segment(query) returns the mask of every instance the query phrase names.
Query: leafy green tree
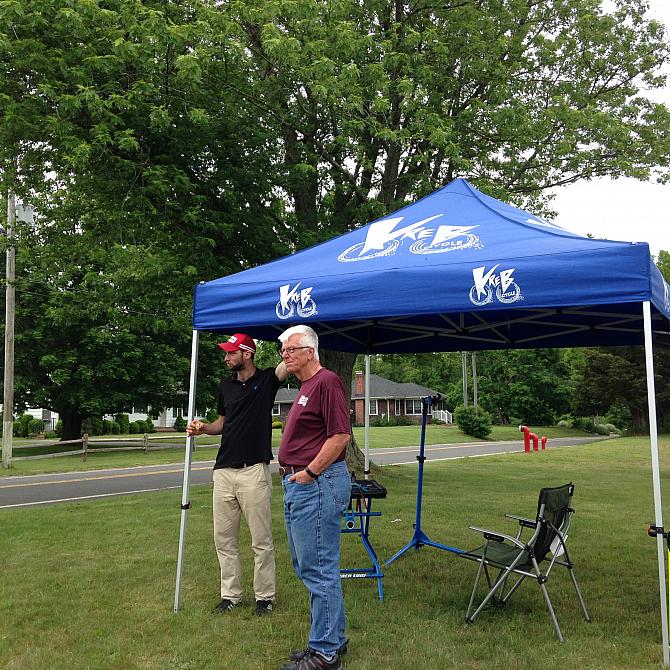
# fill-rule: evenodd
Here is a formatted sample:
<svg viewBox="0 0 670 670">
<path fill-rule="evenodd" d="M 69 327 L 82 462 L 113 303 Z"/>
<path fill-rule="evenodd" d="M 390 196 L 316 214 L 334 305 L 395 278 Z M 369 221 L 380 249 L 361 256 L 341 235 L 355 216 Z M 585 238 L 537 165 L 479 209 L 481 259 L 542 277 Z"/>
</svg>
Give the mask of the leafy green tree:
<svg viewBox="0 0 670 670">
<path fill-rule="evenodd" d="M 20 231 L 18 268 L 17 403 L 39 403 L 64 415 L 63 439 L 78 435 L 81 416 L 126 410 L 134 404 L 168 405 L 187 388 L 192 285 L 274 257 L 284 250 L 275 226 L 284 204 L 272 194 L 273 150 L 252 106 L 233 92 L 244 80 L 223 14 L 207 3 L 146 2 L 140 5 L 129 0 L 104 3 L 23 0 L 5 4 L 0 23 L 0 166 L 5 183 L 33 201 L 40 216 L 35 224 Z M 221 370 L 214 349 L 203 347 L 201 397 L 212 391 L 212 370 Z"/>
<path fill-rule="evenodd" d="M 433 389 L 444 394 L 450 382 L 461 380 L 461 366 L 459 353 L 442 353 L 414 354 L 387 354 L 373 356 L 371 360 L 371 372 L 396 382 L 404 383 L 411 382 Z M 357 363 L 357 369 L 363 369 L 364 362 L 361 358 Z"/>
<path fill-rule="evenodd" d="M 633 428 L 639 430 L 647 428 L 648 424 L 646 382 L 644 348 L 640 347 L 617 347 L 613 348 L 585 349 L 583 358 L 573 371 L 574 379 L 573 412 L 577 415 L 593 416 L 597 415 L 605 416 L 613 403 L 618 402 L 626 406 L 632 415 Z M 658 424 L 662 429 L 670 427 L 670 354 L 666 351 L 656 351 L 654 358 Z"/>
<path fill-rule="evenodd" d="M 533 350 L 519 350 L 482 352 L 478 356 L 478 386 L 480 402 L 499 422 L 506 423 L 513 417 L 520 419 L 525 423 L 539 425 L 552 425 L 558 416 L 568 411 L 570 394 L 569 371 L 564 359 L 563 351 L 559 349 L 537 349 Z"/>
<path fill-rule="evenodd" d="M 223 11 L 241 27 L 254 61 L 250 77 L 258 84 L 241 91 L 257 104 L 282 139 L 283 178 L 280 182 L 294 207 L 300 247 L 333 235 L 427 193 L 458 176 L 466 176 L 490 194 L 537 205 L 543 189 L 603 174 L 647 177 L 658 165 L 668 165 L 670 116 L 667 108 L 640 95 L 641 87 L 657 88 L 665 82 L 658 70 L 669 55 L 661 23 L 646 20 L 644 0 L 622 0 L 609 15 L 596 0 L 558 0 L 550 2 L 483 1 L 454 3 L 335 0 L 319 7 L 308 0 L 235 0 L 221 4 Z"/>
<path fill-rule="evenodd" d="M 550 2 L 483 1 L 454 3 L 335 0 L 323 6 L 307 0 L 229 0 L 219 7 L 241 29 L 241 39 L 251 56 L 247 86 L 239 93 L 254 102 L 279 139 L 280 166 L 275 179 L 291 206 L 287 218 L 296 250 L 350 229 L 416 199 L 459 176 L 467 177 L 485 192 L 541 211 L 547 203 L 546 189 L 599 175 L 626 175 L 647 179 L 670 158 L 670 115 L 667 108 L 642 96 L 640 89 L 661 87 L 665 80 L 659 69 L 669 57 L 661 23 L 646 20 L 644 0 L 621 0 L 609 15 L 597 0 L 558 0 Z M 331 365 L 349 386 L 354 356 L 339 356 Z"/>
<path fill-rule="evenodd" d="M 335 0 L 323 5 L 306 0 L 226 0 L 221 3 L 114 0 L 102 4 L 83 0 L 25 0 L 3 3 L 0 18 L 0 162 L 3 184 L 35 200 L 41 224 L 19 242 L 39 256 L 37 242 L 48 237 L 52 255 L 80 261 L 51 280 L 22 257 L 21 279 L 36 297 L 26 310 L 30 319 L 51 309 L 50 300 L 69 295 L 84 277 L 100 294 L 130 283 L 122 265 L 137 268 L 144 254 L 150 259 L 139 290 L 147 313 L 187 320 L 193 283 L 239 270 L 329 237 L 389 211 L 461 175 L 489 193 L 541 209 L 544 189 L 601 174 L 649 177 L 656 165 L 667 165 L 670 153 L 669 110 L 640 96 L 640 89 L 661 86 L 659 71 L 669 52 L 660 24 L 644 20 L 644 0 L 620 0 L 610 16 L 597 0 L 493 1 L 447 3 Z M 170 385 L 188 357 L 188 339 L 177 325 L 168 333 L 137 330 L 139 319 L 106 321 L 102 301 L 94 296 L 91 322 L 83 318 L 89 306 L 74 299 L 63 312 L 79 323 L 79 333 L 97 333 L 95 338 L 61 348 L 55 335 L 40 378 L 31 372 L 20 385 L 23 396 L 40 394 L 44 379 L 60 378 L 64 363 L 73 368 L 79 350 L 93 380 L 87 391 L 106 393 L 105 359 L 109 336 L 101 323 L 137 339 L 145 361 L 164 366 Z M 333 355 L 332 366 L 350 382 L 353 355 Z M 123 316 L 138 308 L 129 291 L 121 292 L 115 303 Z M 44 351 L 22 331 L 27 359 L 39 359 Z M 53 288 L 40 303 L 35 287 L 50 281 Z M 78 416 L 76 407 L 99 403 L 86 397 L 64 409 Z M 117 360 L 121 339 L 112 338 L 110 360 Z M 151 344 L 167 348 L 151 359 Z M 76 390 L 63 386 L 61 400 Z"/>
<path fill-rule="evenodd" d="M 618 415 L 621 426 L 612 421 L 618 428 L 625 428 L 630 420 L 634 429 L 640 430 L 648 428 L 648 416 L 646 382 L 645 356 L 643 347 L 617 347 L 586 349 L 571 354 L 571 367 L 574 386 L 574 394 L 572 400 L 572 411 L 578 415 L 595 416 Z M 658 423 L 662 430 L 670 428 L 670 353 L 666 348 L 654 347 L 654 366 Z M 670 277 L 670 253 L 661 249 L 656 263 L 667 281 Z"/>
<path fill-rule="evenodd" d="M 664 250 L 660 250 L 658 258 L 656 263 L 660 270 L 666 281 L 670 282 L 670 252 Z"/>
</svg>

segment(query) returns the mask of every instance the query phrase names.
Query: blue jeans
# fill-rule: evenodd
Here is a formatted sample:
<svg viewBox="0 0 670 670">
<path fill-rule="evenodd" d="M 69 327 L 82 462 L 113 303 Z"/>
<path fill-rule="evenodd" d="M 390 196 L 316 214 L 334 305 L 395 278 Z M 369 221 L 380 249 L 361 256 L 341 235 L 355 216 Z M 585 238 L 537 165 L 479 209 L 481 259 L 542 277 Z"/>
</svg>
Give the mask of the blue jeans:
<svg viewBox="0 0 670 670">
<path fill-rule="evenodd" d="M 347 509 L 351 493 L 351 480 L 345 461 L 340 461 L 329 466 L 316 481 L 308 484 L 301 484 L 289 481 L 290 474 L 283 477 L 285 519 L 289 546 L 294 569 L 310 593 L 311 625 L 308 646 L 330 661 L 345 641 L 345 614 L 340 575 L 340 555 L 341 515 Z"/>
</svg>

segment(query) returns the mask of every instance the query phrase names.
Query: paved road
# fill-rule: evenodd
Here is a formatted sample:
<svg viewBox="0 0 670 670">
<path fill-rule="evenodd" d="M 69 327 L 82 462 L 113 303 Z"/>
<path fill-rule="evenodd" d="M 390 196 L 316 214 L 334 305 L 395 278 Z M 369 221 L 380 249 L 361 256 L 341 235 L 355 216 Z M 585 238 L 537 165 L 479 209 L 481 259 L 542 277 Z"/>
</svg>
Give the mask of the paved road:
<svg viewBox="0 0 670 670">
<path fill-rule="evenodd" d="M 172 464 L 101 470 L 25 476 L 0 477 L 0 509 L 85 500 L 111 496 L 181 488 L 183 480 L 183 464 Z M 484 442 L 426 446 L 425 451 L 427 461 L 438 461 L 468 457 L 482 457 L 495 454 L 523 451 L 523 445 L 520 440 L 501 442 Z M 371 450 L 371 458 L 377 465 L 388 465 L 416 463 L 418 446 Z M 213 461 L 193 462 L 190 481 L 192 486 L 211 484 Z M 588 443 L 602 438 L 556 438 L 549 441 L 549 448 Z M 277 470 L 278 465 L 274 461 L 271 467 L 273 472 Z"/>
</svg>

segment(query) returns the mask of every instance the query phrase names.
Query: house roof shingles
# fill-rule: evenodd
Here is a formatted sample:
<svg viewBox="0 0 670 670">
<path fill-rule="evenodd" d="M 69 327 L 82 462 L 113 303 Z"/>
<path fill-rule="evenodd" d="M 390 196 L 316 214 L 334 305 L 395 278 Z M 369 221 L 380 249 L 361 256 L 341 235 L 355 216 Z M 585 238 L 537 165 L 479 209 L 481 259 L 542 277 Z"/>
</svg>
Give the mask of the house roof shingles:
<svg viewBox="0 0 670 670">
<path fill-rule="evenodd" d="M 397 383 L 374 374 L 370 374 L 370 399 L 393 399 L 418 398 L 438 395 L 435 390 L 412 383 Z M 275 403 L 292 403 L 298 393 L 298 389 L 294 387 L 292 388 L 280 388 L 276 394 Z M 356 394 L 356 378 L 352 379 L 352 399 L 359 399 L 364 398 L 364 393 Z"/>
<path fill-rule="evenodd" d="M 408 398 L 419 398 L 427 396 L 435 396 L 437 392 L 429 388 L 413 383 L 397 383 L 374 374 L 370 374 L 370 399 L 390 398 L 393 399 L 397 398 L 401 399 Z M 352 379 L 352 399 L 357 399 L 364 398 L 364 393 L 356 394 L 356 378 Z"/>
</svg>

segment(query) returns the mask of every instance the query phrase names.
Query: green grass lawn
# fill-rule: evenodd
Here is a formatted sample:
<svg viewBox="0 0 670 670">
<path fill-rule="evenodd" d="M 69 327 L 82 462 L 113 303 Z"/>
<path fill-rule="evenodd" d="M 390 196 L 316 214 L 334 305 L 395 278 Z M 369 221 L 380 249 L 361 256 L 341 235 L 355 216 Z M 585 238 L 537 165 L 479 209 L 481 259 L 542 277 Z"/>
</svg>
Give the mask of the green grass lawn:
<svg viewBox="0 0 670 670">
<path fill-rule="evenodd" d="M 432 540 L 468 549 L 477 545 L 479 536 L 468 529 L 469 523 L 509 531 L 515 526 L 502 518 L 505 511 L 533 516 L 539 488 L 575 481 L 575 515 L 570 541 L 576 572 L 594 623 L 584 623 L 567 574 L 556 572 L 548 585 L 566 641 L 559 644 L 536 584 L 524 584 L 505 610 L 486 611 L 472 627 L 463 622 L 476 565 L 433 547 L 411 552 L 384 570 L 385 603 L 377 601 L 375 580 L 344 581 L 350 641 L 344 667 L 359 670 L 435 668 L 465 668 L 469 670 L 563 668 L 643 670 L 660 667 L 662 658 L 656 545 L 644 531 L 653 516 L 649 445 L 644 438 L 626 438 L 579 447 L 427 464 L 424 485 L 423 529 Z M 281 666 L 288 650 L 304 645 L 309 623 L 307 594 L 291 570 L 283 524 L 280 487 L 275 479 L 274 513 L 278 582 L 277 608 L 270 618 L 254 617 L 249 539 L 244 530 L 242 544 L 247 599 L 228 617 L 208 613 L 218 600 L 218 568 L 212 542 L 210 486 L 192 487 L 180 613 L 172 613 L 180 510 L 180 490 L 52 506 L 0 510 L 2 574 L 0 590 L 0 667 L 10 670 L 77 669 L 209 669 L 272 670 Z M 376 505 L 383 515 L 371 523 L 371 538 L 381 558 L 386 559 L 410 539 L 415 515 L 416 465 L 377 469 L 375 476 L 388 488 L 389 496 Z M 357 537 L 343 538 L 343 564 L 352 568 L 367 563 Z M 661 438 L 663 476 L 668 474 L 670 435 Z"/>
<path fill-rule="evenodd" d="M 83 470 L 183 462 L 184 456 L 183 447 L 150 451 L 146 454 L 142 451 L 96 452 L 96 445 L 103 448 L 110 446 L 100 441 L 108 438 L 91 438 L 87 463 L 83 462 L 81 455 L 61 456 L 53 458 L 26 461 L 14 460 L 12 469 L 0 471 L 0 475 L 32 474 L 76 470 Z M 409 446 L 417 446 L 420 441 L 420 425 L 392 427 L 370 427 L 370 449 Z M 426 445 L 481 441 L 464 434 L 455 425 L 428 425 L 426 432 Z M 215 458 L 219 440 L 216 436 L 197 437 L 197 447 L 193 457 L 194 461 L 210 460 Z M 589 434 L 578 430 L 554 427 L 538 427 L 534 429 L 539 436 L 545 435 L 549 438 L 585 436 Z M 523 438 L 517 426 L 494 426 L 489 440 L 517 440 L 521 443 Z M 25 449 L 26 440 L 17 440 L 13 450 L 13 457 L 36 455 L 41 452 L 53 451 L 54 447 Z M 175 433 L 160 437 L 185 444 L 185 433 Z M 364 445 L 364 428 L 355 427 L 354 433 L 361 450 Z M 273 446 L 278 448 L 281 438 L 281 431 L 276 428 L 273 432 Z M 62 450 L 72 450 L 78 445 L 63 445 Z M 130 436 L 115 436 L 115 439 L 137 438 L 136 434 Z M 160 445 L 164 440 L 150 442 L 151 446 Z"/>
</svg>

